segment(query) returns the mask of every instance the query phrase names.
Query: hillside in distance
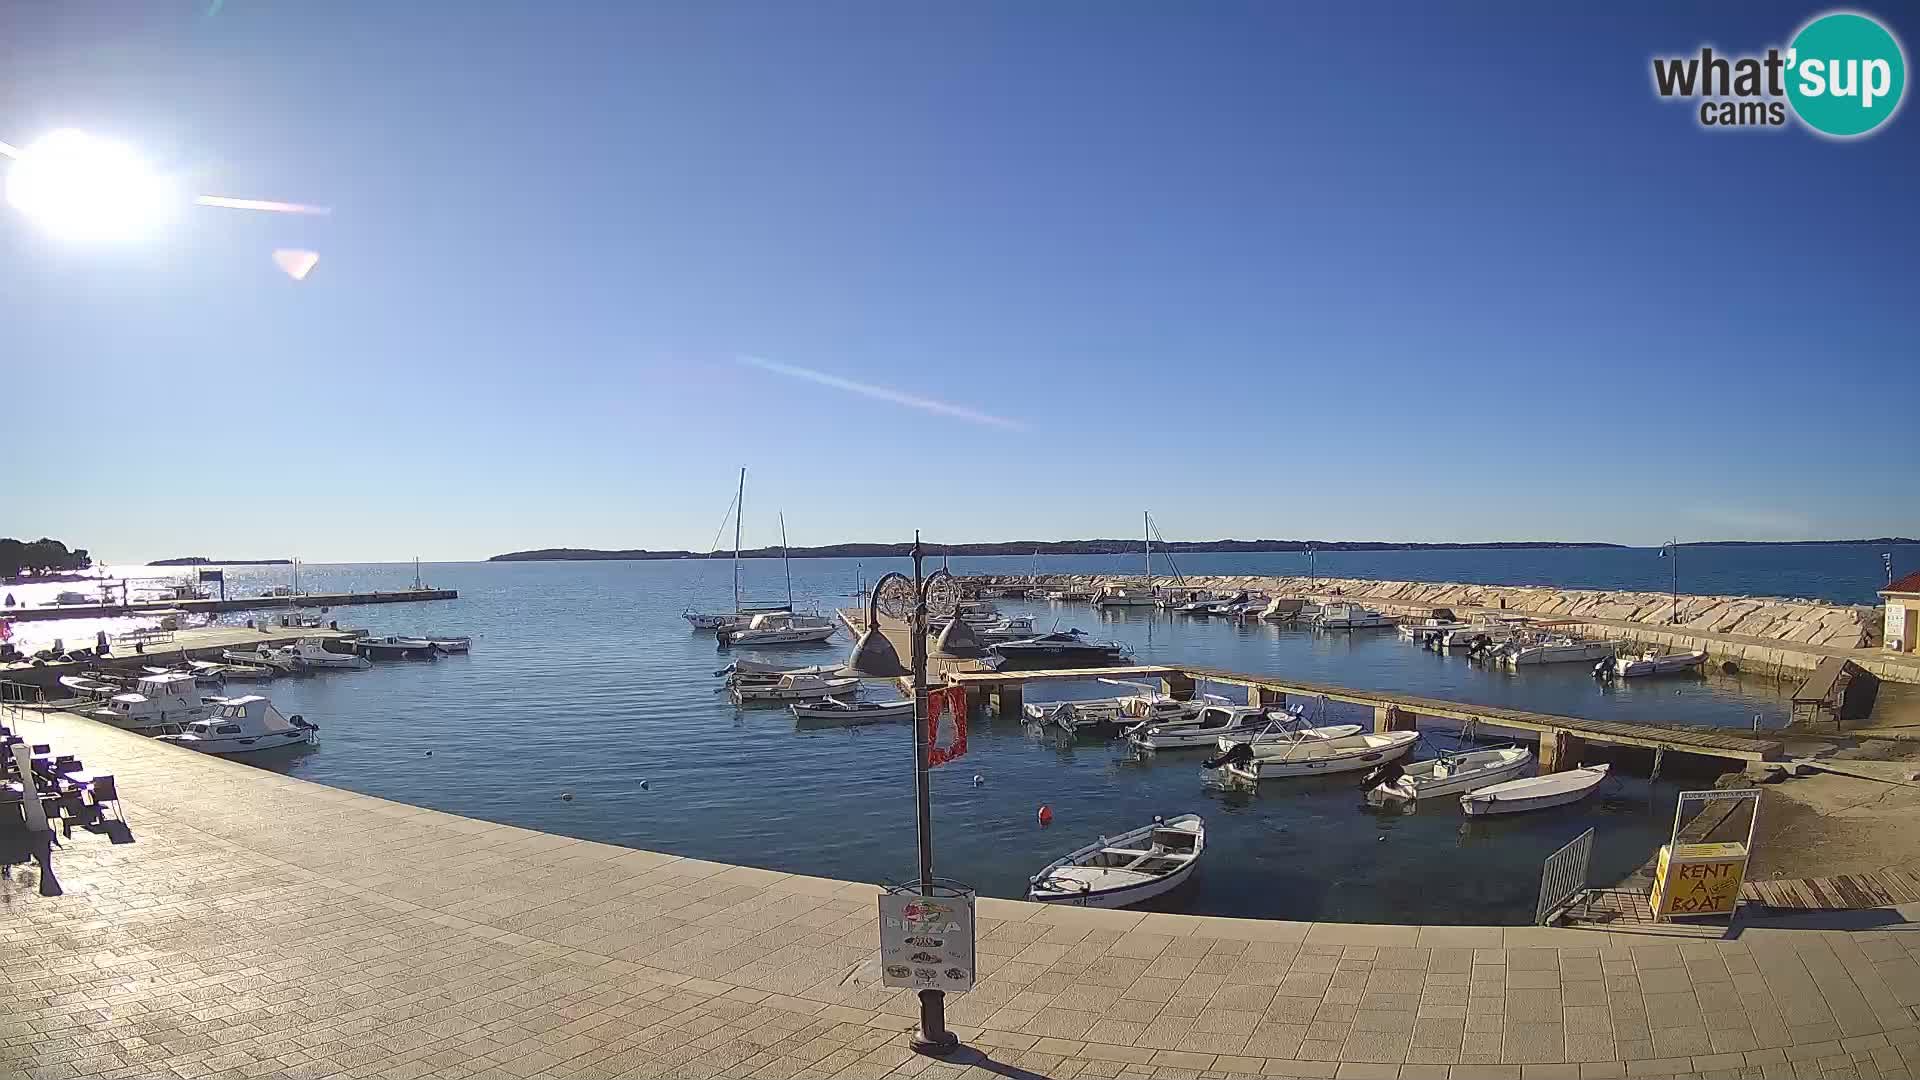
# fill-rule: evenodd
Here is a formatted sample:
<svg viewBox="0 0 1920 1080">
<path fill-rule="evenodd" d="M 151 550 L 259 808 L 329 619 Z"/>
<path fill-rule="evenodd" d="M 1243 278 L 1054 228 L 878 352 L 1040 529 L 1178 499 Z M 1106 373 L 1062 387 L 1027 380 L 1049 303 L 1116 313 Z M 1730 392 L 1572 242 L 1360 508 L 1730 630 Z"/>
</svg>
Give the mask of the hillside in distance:
<svg viewBox="0 0 1920 1080">
<path fill-rule="evenodd" d="M 1530 541 L 1476 543 L 1337 542 L 1291 540 L 1219 540 L 1211 541 L 1155 543 L 1155 552 L 1280 552 L 1333 551 L 1452 550 L 1486 549 L 1491 550 L 1613 548 L 1623 545 L 1594 542 L 1564 542 Z M 997 556 L 1132 554 L 1142 551 L 1142 541 L 1136 538 L 1057 541 L 1022 541 L 924 546 L 930 555 Z M 495 555 L 487 561 L 584 561 L 707 558 L 710 554 L 681 550 L 546 548 Z M 897 557 L 911 555 L 910 543 L 849 543 L 788 549 L 793 558 L 862 558 Z M 782 550 L 776 546 L 741 550 L 743 558 L 779 557 Z"/>
</svg>

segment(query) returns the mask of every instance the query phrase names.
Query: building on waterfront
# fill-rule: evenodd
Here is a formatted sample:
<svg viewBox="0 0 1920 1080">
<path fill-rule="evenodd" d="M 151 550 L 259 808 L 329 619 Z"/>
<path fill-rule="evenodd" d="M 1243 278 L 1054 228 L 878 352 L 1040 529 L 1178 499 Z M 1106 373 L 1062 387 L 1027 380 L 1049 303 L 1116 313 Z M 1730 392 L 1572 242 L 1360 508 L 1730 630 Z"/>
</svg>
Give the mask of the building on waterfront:
<svg viewBox="0 0 1920 1080">
<path fill-rule="evenodd" d="M 1890 582 L 1880 593 L 1885 605 L 1885 617 L 1883 641 L 1889 651 L 1913 653 L 1920 644 L 1920 570 Z"/>
</svg>

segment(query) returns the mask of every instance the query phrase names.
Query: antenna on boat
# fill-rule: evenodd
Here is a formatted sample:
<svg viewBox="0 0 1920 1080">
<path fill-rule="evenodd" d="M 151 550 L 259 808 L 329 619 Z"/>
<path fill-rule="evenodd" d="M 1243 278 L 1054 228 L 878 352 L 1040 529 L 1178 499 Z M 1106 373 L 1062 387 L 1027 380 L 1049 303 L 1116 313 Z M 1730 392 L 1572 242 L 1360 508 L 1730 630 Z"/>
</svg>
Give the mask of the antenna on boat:
<svg viewBox="0 0 1920 1080">
<path fill-rule="evenodd" d="M 417 555 L 414 560 L 415 566 L 415 580 L 413 585 L 414 591 L 419 591 L 423 589 L 420 573 L 420 561 Z"/>
</svg>

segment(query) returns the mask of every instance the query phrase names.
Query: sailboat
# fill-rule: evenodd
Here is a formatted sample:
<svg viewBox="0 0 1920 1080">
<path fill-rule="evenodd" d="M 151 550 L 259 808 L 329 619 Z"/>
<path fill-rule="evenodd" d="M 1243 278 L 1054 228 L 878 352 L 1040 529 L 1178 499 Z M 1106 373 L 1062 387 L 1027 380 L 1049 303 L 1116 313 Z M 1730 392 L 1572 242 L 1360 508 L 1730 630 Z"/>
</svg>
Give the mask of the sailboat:
<svg viewBox="0 0 1920 1080">
<path fill-rule="evenodd" d="M 815 613 L 795 613 L 793 609 L 792 583 L 789 551 L 782 512 L 780 519 L 784 569 L 786 577 L 787 603 L 779 610 L 755 614 L 744 628 L 722 628 L 716 632 L 721 645 L 776 645 L 821 642 L 831 637 L 836 629 L 833 622 Z"/>
<path fill-rule="evenodd" d="M 1149 513 L 1143 512 L 1145 539 L 1145 586 L 1126 585 L 1110 582 L 1101 584 L 1090 601 L 1095 607 L 1153 607 L 1156 601 L 1153 585 L 1151 554 L 1152 527 Z"/>
<path fill-rule="evenodd" d="M 791 611 L 791 591 L 789 574 L 789 596 L 787 605 L 746 606 L 742 604 L 740 584 L 741 521 L 744 509 L 744 488 L 747 470 L 742 466 L 739 476 L 739 484 L 734 507 L 735 534 L 733 552 L 734 610 L 726 613 L 701 613 L 688 608 L 681 614 L 695 630 L 709 631 L 743 629 L 749 625 L 756 615 Z"/>
</svg>

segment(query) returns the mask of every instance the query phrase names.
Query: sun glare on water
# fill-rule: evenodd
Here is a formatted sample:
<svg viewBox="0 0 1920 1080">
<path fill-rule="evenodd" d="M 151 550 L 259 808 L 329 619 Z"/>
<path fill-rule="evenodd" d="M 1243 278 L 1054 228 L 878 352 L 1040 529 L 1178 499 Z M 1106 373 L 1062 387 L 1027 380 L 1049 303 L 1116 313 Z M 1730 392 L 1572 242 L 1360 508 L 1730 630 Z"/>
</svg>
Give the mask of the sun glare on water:
<svg viewBox="0 0 1920 1080">
<path fill-rule="evenodd" d="M 156 173 L 129 146 L 65 128 L 48 134 L 16 151 L 4 185 L 7 201 L 30 219 L 63 240 L 86 243 L 108 243 L 136 239 L 164 223 L 184 201 L 171 182 Z"/>
</svg>

